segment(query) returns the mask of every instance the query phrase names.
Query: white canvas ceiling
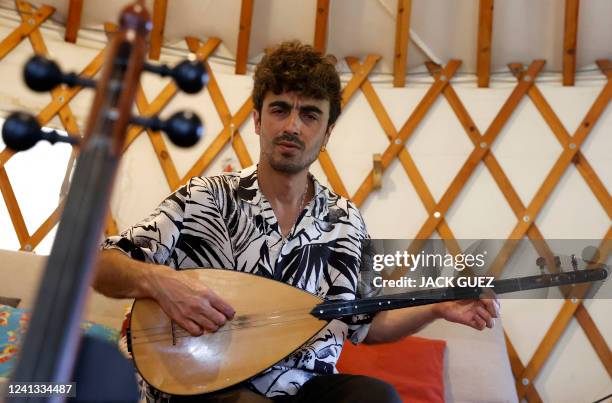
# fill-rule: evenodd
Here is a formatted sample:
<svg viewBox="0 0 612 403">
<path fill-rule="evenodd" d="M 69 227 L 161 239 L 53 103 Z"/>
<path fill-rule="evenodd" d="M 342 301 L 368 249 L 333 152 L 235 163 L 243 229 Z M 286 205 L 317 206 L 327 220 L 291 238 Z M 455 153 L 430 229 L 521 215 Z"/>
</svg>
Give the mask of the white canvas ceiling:
<svg viewBox="0 0 612 403">
<path fill-rule="evenodd" d="M 560 72 L 562 68 L 565 0 L 496 0 L 493 19 L 493 33 L 491 53 L 491 72 L 505 71 L 507 63 L 514 62 L 528 63 L 534 59 L 546 59 L 545 72 Z M 424 61 L 429 60 L 445 63 L 452 58 L 463 60 L 460 72 L 473 74 L 476 70 L 476 57 L 479 5 L 479 0 L 413 0 L 410 24 L 410 39 L 408 55 L 408 71 L 422 68 Z M 376 70 L 381 73 L 391 73 L 393 69 L 397 0 L 331 0 L 327 36 L 327 51 L 340 59 L 346 56 L 362 57 L 368 54 L 378 54 L 383 56 Z M 183 38 L 188 35 L 202 38 L 217 37 L 222 40 L 222 46 L 215 56 L 235 60 L 242 0 L 168 0 L 164 46 L 183 46 Z M 249 48 L 249 63 L 256 62 L 265 48 L 283 40 L 296 39 L 312 43 L 314 36 L 317 0 L 255 0 Z M 577 47 L 577 71 L 594 69 L 595 59 L 612 58 L 612 0 L 585 0 L 580 2 Z M 100 29 L 103 23 L 115 21 L 120 10 L 129 0 L 86 0 L 83 7 L 80 36 L 94 29 Z M 51 20 L 59 24 L 65 24 L 68 11 L 69 0 L 30 0 L 34 5 L 49 4 L 57 9 Z M 15 8 L 13 0 L 0 0 L 0 7 Z M 146 3 L 152 13 L 153 0 L 147 0 Z"/>
</svg>

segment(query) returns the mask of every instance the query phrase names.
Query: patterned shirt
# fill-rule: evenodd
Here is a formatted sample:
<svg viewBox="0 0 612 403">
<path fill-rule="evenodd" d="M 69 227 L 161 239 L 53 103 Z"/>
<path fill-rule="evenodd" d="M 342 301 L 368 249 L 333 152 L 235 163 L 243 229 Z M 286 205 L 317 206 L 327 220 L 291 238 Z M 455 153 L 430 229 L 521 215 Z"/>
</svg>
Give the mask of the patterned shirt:
<svg viewBox="0 0 612 403">
<path fill-rule="evenodd" d="M 177 270 L 200 267 L 227 268 L 275 279 L 305 290 L 328 300 L 340 299 L 347 300 L 375 295 L 371 280 L 373 272 L 362 256 L 362 241 L 369 239 L 363 219 L 354 204 L 321 185 L 314 179 L 314 198 L 302 211 L 289 235 L 284 238 L 270 203 L 259 190 L 256 165 L 239 172 L 210 177 L 196 177 L 165 199 L 150 216 L 121 234 L 107 239 L 102 247 L 118 249 L 137 260 L 167 265 Z M 333 320 L 301 348 L 275 365 L 250 379 L 250 387 L 267 396 L 292 395 L 309 379 L 318 374 L 337 373 L 335 366 L 346 338 L 355 343 L 362 341 L 367 334 L 371 318 L 363 315 L 345 320 Z"/>
</svg>

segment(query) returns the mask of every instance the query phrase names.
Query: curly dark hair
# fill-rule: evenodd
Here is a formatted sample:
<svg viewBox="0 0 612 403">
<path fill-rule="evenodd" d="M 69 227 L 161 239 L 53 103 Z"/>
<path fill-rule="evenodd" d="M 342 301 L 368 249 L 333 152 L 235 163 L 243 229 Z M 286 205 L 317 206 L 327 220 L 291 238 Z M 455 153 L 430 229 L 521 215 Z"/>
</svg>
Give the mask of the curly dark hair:
<svg viewBox="0 0 612 403">
<path fill-rule="evenodd" d="M 254 85 L 252 95 L 255 109 L 261 114 L 264 97 L 268 91 L 278 94 L 287 91 L 293 91 L 305 96 L 317 99 L 328 99 L 330 107 L 328 126 L 336 121 L 341 111 L 341 85 L 339 76 L 335 68 L 336 59 L 330 55 L 324 55 L 309 45 L 302 44 L 298 41 L 282 42 L 276 47 L 269 50 L 257 66 L 254 75 Z"/>
</svg>

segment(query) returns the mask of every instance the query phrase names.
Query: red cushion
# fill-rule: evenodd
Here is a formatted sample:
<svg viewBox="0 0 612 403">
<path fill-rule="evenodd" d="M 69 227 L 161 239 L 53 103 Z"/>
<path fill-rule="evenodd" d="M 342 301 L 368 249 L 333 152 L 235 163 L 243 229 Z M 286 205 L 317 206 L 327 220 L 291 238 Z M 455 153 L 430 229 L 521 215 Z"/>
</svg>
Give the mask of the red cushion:
<svg viewBox="0 0 612 403">
<path fill-rule="evenodd" d="M 444 401 L 443 365 L 446 342 L 442 340 L 433 340 L 411 336 L 398 342 L 372 345 L 360 344 L 356 346 L 349 342 L 345 343 L 337 366 L 338 372 L 371 376 L 385 381 L 393 385 L 405 402 L 420 402 L 427 403 Z"/>
</svg>

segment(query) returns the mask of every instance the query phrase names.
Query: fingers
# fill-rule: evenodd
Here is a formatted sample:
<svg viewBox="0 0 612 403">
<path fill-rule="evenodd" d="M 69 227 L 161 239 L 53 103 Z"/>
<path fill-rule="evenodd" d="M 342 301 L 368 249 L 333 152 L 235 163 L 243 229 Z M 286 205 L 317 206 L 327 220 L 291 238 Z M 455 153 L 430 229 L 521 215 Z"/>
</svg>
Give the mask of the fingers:
<svg viewBox="0 0 612 403">
<path fill-rule="evenodd" d="M 218 324 L 207 315 L 203 315 L 193 315 L 191 319 L 193 321 L 201 328 L 206 332 L 216 332 L 225 322 L 224 318 L 221 324 Z M 217 314 L 221 317 L 223 315 Z"/>
<path fill-rule="evenodd" d="M 187 331 L 191 335 L 195 337 L 201 336 L 206 332 L 215 332 L 226 322 L 225 317 L 218 312 L 214 310 L 209 306 L 206 314 L 193 312 L 188 314 L 177 315 L 174 319 L 177 324 Z"/>
<path fill-rule="evenodd" d="M 190 308 L 184 311 L 181 316 L 193 322 L 205 331 L 212 332 L 216 331 L 226 323 L 228 319 L 225 314 L 222 313 L 213 307 L 209 298 L 198 298 L 198 303 Z"/>
<path fill-rule="evenodd" d="M 199 336 L 206 332 L 214 332 L 235 316 L 235 310 L 206 285 L 186 277 L 179 272 L 173 272 L 170 281 L 166 282 L 162 293 L 156 298 L 168 316 L 193 336 Z"/>
<path fill-rule="evenodd" d="M 477 330 L 481 330 L 480 331 L 484 329 L 486 325 L 486 323 L 480 316 L 476 315 L 475 314 L 469 324 L 471 327 Z"/>
<path fill-rule="evenodd" d="M 486 288 L 482 293 L 480 297 L 480 301 L 484 303 L 486 309 L 495 317 L 499 317 L 499 313 L 501 309 L 501 304 L 496 294 L 490 289 Z"/>
<path fill-rule="evenodd" d="M 228 319 L 232 319 L 235 314 L 235 310 L 231 306 L 215 293 L 213 291 L 209 291 L 208 299 L 212 307 L 222 314 Z"/>
<path fill-rule="evenodd" d="M 478 320 L 478 323 L 483 323 L 489 328 L 493 328 L 494 324 L 494 320 L 491 314 L 486 309 L 481 306 L 476 306 L 475 309 L 475 318 L 479 319 Z"/>
<path fill-rule="evenodd" d="M 218 327 L 223 326 L 227 320 L 226 316 L 211 306 L 206 304 L 202 309 L 202 314 L 201 316 L 205 318 L 211 323 L 215 326 L 215 329 L 211 329 L 212 331 L 216 331 Z"/>
<path fill-rule="evenodd" d="M 500 307 L 499 300 L 495 299 L 481 299 L 480 301 L 488 313 L 494 318 L 500 317 L 499 316 Z"/>
<path fill-rule="evenodd" d="M 174 321 L 180 326 L 180 327 L 184 329 L 192 336 L 197 337 L 202 335 L 203 333 L 203 329 L 197 324 L 191 320 L 184 318 L 179 318 Z"/>
</svg>

